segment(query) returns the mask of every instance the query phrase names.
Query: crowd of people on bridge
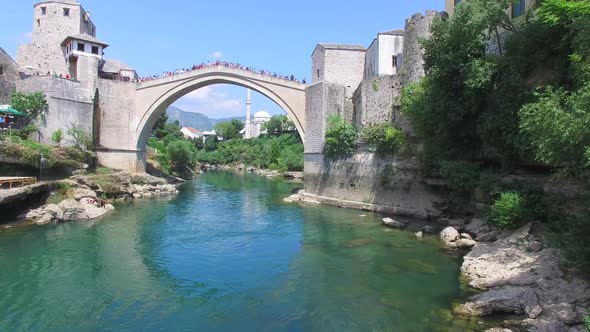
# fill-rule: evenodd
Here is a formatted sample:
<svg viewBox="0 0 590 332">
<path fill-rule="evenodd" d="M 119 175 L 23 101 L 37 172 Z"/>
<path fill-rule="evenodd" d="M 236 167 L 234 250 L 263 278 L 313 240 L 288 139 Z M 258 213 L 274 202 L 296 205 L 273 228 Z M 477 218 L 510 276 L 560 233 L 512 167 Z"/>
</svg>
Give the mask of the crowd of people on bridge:
<svg viewBox="0 0 590 332">
<path fill-rule="evenodd" d="M 215 67 L 222 67 L 239 69 L 259 74 L 294 82 L 306 84 L 306 79 L 299 80 L 293 75 L 282 75 L 275 72 L 271 72 L 266 70 L 258 70 L 252 67 L 244 66 L 238 63 L 234 63 L 226 61 L 216 60 L 218 61 L 210 61 L 206 63 L 196 64 L 191 67 L 187 69 L 178 69 L 174 71 L 170 71 L 164 72 L 158 75 L 153 75 L 145 77 L 139 79 L 139 83 L 145 81 L 149 81 L 163 78 L 183 74 L 187 72 L 200 70 Z"/>
</svg>

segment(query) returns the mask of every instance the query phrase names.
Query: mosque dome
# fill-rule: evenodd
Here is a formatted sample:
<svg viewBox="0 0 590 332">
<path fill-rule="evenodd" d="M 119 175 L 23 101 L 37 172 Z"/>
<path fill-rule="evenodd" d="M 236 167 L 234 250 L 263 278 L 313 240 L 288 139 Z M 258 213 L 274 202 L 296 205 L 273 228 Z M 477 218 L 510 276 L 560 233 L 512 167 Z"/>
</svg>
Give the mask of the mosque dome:
<svg viewBox="0 0 590 332">
<path fill-rule="evenodd" d="M 270 114 L 264 111 L 259 111 L 254 114 L 254 118 L 257 119 L 263 119 L 267 118 L 269 119 L 271 118 Z"/>
</svg>

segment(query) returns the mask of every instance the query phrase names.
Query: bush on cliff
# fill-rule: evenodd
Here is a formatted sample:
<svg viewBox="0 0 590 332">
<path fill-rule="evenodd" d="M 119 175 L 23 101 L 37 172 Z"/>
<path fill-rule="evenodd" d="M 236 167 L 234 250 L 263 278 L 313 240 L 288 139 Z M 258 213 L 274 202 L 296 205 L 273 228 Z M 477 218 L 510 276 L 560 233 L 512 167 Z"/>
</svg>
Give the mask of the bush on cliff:
<svg viewBox="0 0 590 332">
<path fill-rule="evenodd" d="M 517 192 L 503 192 L 494 202 L 492 206 L 491 205 L 489 220 L 493 223 L 499 226 L 512 228 L 522 225 L 526 220 L 524 214 L 525 198 Z"/>
<path fill-rule="evenodd" d="M 332 115 L 327 118 L 328 126 L 326 129 L 325 136 L 324 154 L 330 158 L 336 158 L 350 156 L 355 151 L 358 134 L 356 129 L 353 125 L 346 122 L 343 118 L 338 115 Z"/>
<path fill-rule="evenodd" d="M 377 152 L 381 154 L 391 154 L 396 153 L 405 142 L 405 136 L 399 129 L 395 128 L 391 122 L 386 122 L 378 125 L 365 128 L 362 130 L 361 135 L 364 141 L 369 144 L 375 146 Z"/>
</svg>

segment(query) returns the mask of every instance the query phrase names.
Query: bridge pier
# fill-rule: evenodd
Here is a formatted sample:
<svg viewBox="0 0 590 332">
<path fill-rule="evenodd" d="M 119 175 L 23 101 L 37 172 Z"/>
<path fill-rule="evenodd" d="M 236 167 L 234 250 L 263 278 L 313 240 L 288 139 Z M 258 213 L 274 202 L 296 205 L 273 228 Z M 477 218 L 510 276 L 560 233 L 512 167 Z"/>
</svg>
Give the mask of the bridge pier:
<svg viewBox="0 0 590 332">
<path fill-rule="evenodd" d="M 104 149 L 97 149 L 98 159 L 101 165 L 108 168 L 135 173 L 146 173 L 146 150 L 126 150 Z"/>
</svg>

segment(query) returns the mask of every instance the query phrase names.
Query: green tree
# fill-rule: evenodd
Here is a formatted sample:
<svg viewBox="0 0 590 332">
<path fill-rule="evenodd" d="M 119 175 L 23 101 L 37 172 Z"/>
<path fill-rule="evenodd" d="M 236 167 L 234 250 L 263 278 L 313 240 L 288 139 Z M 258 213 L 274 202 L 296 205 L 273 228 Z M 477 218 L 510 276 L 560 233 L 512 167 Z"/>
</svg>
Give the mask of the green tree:
<svg viewBox="0 0 590 332">
<path fill-rule="evenodd" d="M 48 108 L 48 104 L 45 96 L 43 92 L 36 92 L 31 94 L 27 94 L 16 92 L 11 95 L 10 101 L 10 105 L 17 110 L 25 114 L 24 123 L 27 124 L 39 118 L 39 117 L 43 117 Z"/>
<path fill-rule="evenodd" d="M 268 134 L 272 135 L 281 136 L 284 132 L 295 129 L 294 123 L 285 115 L 274 115 L 269 121 L 264 124 L 264 129 L 267 129 Z"/>
<path fill-rule="evenodd" d="M 558 168 L 568 173 L 580 173 L 588 166 L 586 154 L 590 146 L 590 84 L 579 91 L 572 93 L 548 87 L 545 91 L 538 93 L 539 97 L 538 101 L 524 106 L 520 112 L 520 124 L 522 132 L 529 137 L 536 160 Z"/>
<path fill-rule="evenodd" d="M 63 133 L 62 129 L 58 129 L 54 131 L 51 138 L 53 143 L 57 145 L 58 146 L 60 146 L 63 139 Z"/>
<path fill-rule="evenodd" d="M 215 135 L 211 135 L 205 140 L 204 147 L 206 151 L 210 152 L 216 150 L 219 140 L 217 136 Z"/>
<path fill-rule="evenodd" d="M 187 167 L 192 169 L 195 165 L 196 152 L 194 147 L 191 143 L 186 140 L 177 140 L 170 143 L 166 148 L 168 159 L 170 161 L 172 169 L 182 173 L 183 172 L 187 171 Z"/>
<path fill-rule="evenodd" d="M 72 123 L 68 128 L 68 132 L 67 130 L 68 135 L 72 138 L 72 142 L 75 147 L 81 149 L 93 150 L 93 142 L 91 134 L 86 131 L 85 129 L 78 125 Z"/>
<path fill-rule="evenodd" d="M 224 122 L 218 123 L 215 127 L 216 134 L 222 137 L 226 140 L 230 140 L 236 138 L 241 138 L 240 131 L 244 128 L 244 124 L 240 121 L 236 119 L 233 119 L 229 122 Z"/>
<path fill-rule="evenodd" d="M 405 136 L 399 129 L 395 128 L 391 122 L 386 122 L 381 124 L 369 127 L 363 129 L 361 135 L 365 142 L 375 146 L 377 152 L 382 154 L 391 153 L 395 153 L 405 143 Z"/>
<path fill-rule="evenodd" d="M 163 130 L 165 129 L 165 125 L 167 122 L 169 118 L 167 115 L 166 111 L 164 111 L 158 118 L 152 130 L 154 133 L 159 130 Z"/>
<path fill-rule="evenodd" d="M 352 125 L 346 122 L 344 119 L 337 115 L 332 115 L 327 118 L 328 123 L 328 127 L 326 128 L 325 137 L 324 154 L 329 157 L 332 158 L 342 157 L 351 155 L 355 150 L 356 146 L 356 142 L 358 135 L 356 128 Z"/>
</svg>

